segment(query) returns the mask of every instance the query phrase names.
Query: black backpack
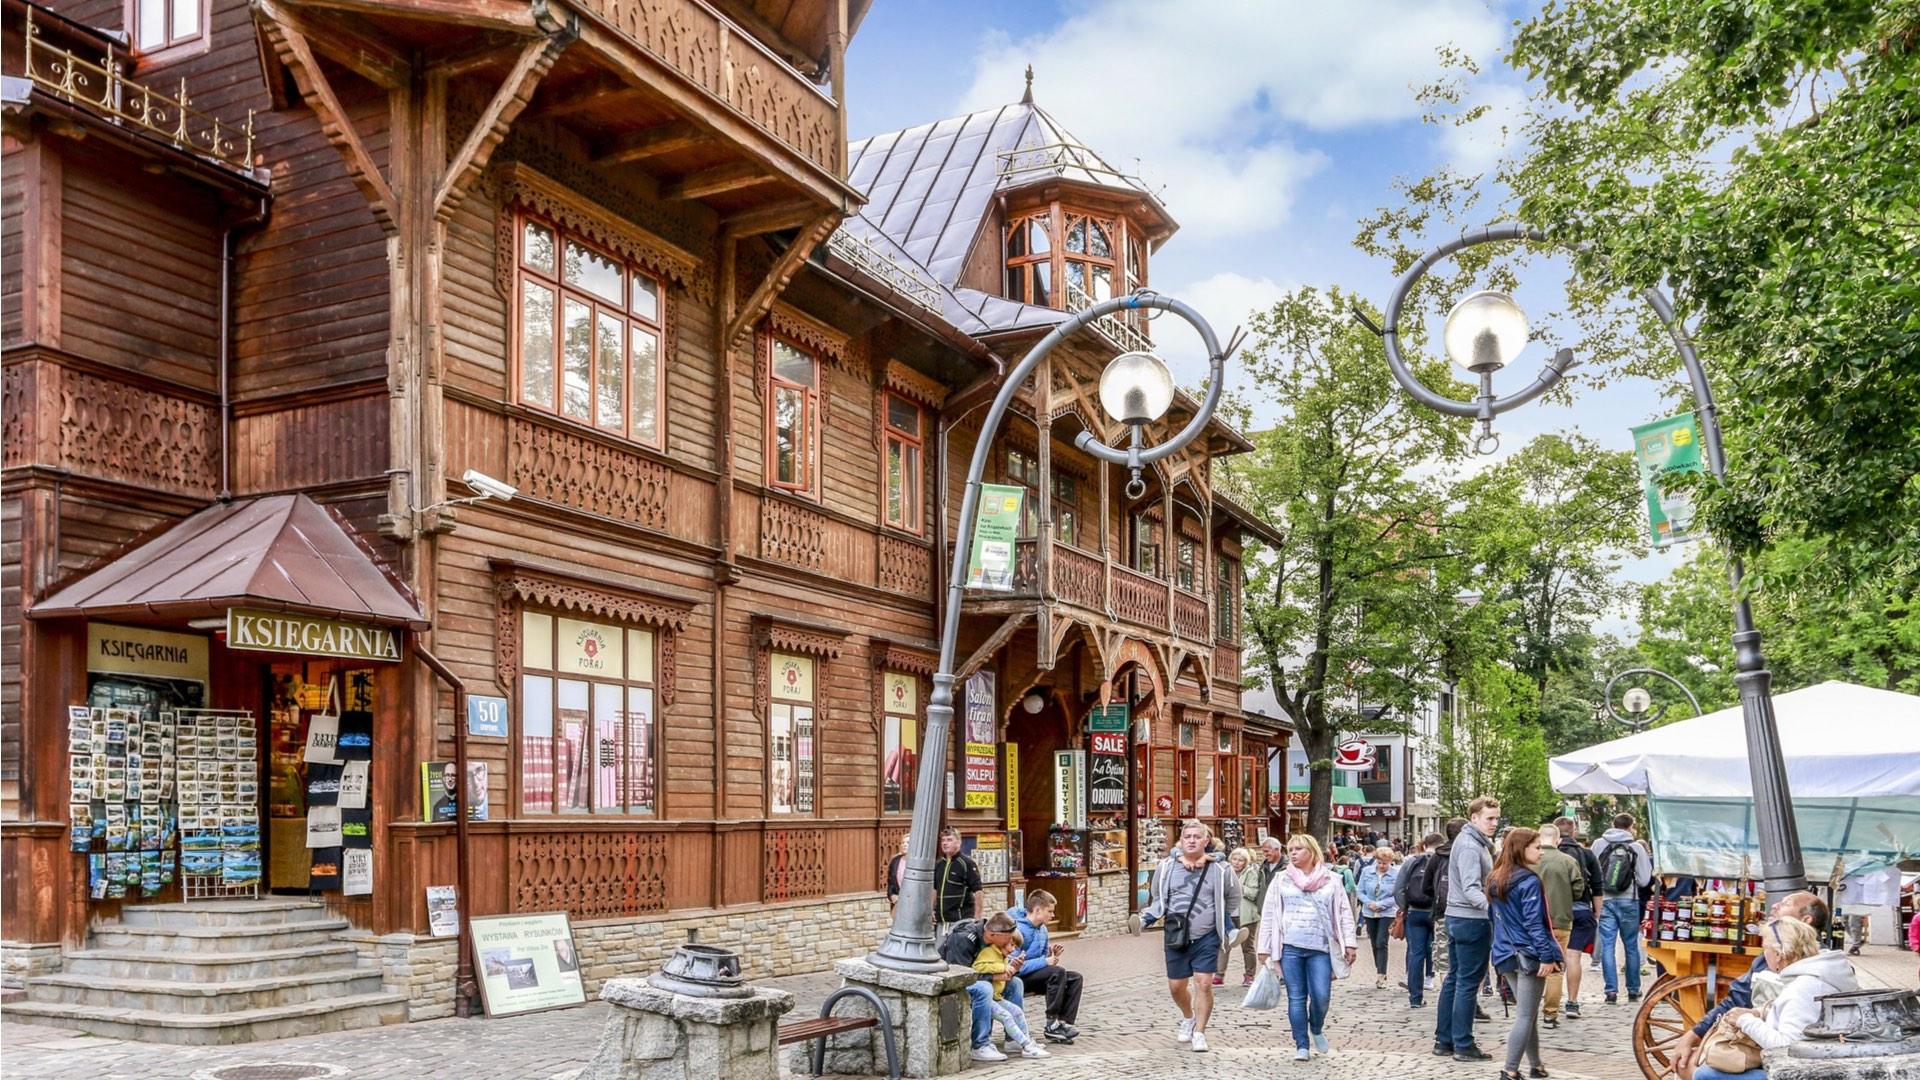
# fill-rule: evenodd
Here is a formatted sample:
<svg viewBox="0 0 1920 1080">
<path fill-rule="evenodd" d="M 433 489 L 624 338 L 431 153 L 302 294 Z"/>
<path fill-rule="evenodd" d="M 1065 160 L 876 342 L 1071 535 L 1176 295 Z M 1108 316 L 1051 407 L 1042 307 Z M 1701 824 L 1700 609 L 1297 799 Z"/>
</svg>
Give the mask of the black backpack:
<svg viewBox="0 0 1920 1080">
<path fill-rule="evenodd" d="M 1608 846 L 1601 860 L 1601 882 L 1603 891 L 1609 894 L 1618 894 L 1632 891 L 1636 884 L 1636 850 L 1631 843 L 1613 843 Z"/>
<path fill-rule="evenodd" d="M 1425 890 L 1430 896 L 1432 909 L 1438 912 L 1443 912 L 1448 901 L 1449 883 L 1449 868 L 1451 845 L 1442 847 L 1429 857 L 1422 876 L 1424 880 Z"/>
<path fill-rule="evenodd" d="M 940 956 L 950 964 L 970 968 L 984 944 L 984 919 L 975 919 L 956 924 L 940 944 Z"/>
<path fill-rule="evenodd" d="M 1431 910 L 1435 899 L 1432 883 L 1428 876 L 1428 868 L 1435 856 L 1423 855 L 1417 857 L 1408 869 L 1410 873 L 1407 889 L 1407 899 L 1409 907 L 1418 910 Z"/>
</svg>

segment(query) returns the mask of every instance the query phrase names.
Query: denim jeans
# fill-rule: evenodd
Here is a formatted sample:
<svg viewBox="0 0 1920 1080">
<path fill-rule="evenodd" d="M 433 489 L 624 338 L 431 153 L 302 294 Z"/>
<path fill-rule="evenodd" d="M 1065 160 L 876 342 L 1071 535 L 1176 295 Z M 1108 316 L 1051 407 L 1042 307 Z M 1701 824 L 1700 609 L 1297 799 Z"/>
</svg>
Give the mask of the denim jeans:
<svg viewBox="0 0 1920 1080">
<path fill-rule="evenodd" d="M 1441 985 L 1437 1005 L 1435 1044 L 1452 1046 L 1457 1052 L 1474 1046 L 1473 1024 L 1478 990 L 1487 973 L 1491 946 L 1491 925 L 1490 920 L 1446 917 L 1449 946 L 1448 971 Z"/>
<path fill-rule="evenodd" d="M 1615 962 L 1614 942 L 1617 935 L 1624 940 L 1626 985 L 1629 994 L 1638 995 L 1641 991 L 1641 974 L 1640 909 L 1637 897 L 1619 896 L 1604 899 L 1598 923 L 1598 948 L 1605 993 L 1611 996 L 1617 994 L 1618 984 Z"/>
<path fill-rule="evenodd" d="M 1766 1070 L 1762 1068 L 1735 1073 L 1724 1073 L 1705 1065 L 1699 1065 L 1694 1072 L 1694 1080 L 1766 1080 Z"/>
<path fill-rule="evenodd" d="M 977 1048 L 990 1042 L 994 1013 L 991 981 L 983 977 L 966 988 L 972 1003 L 972 1046 Z M 1023 1009 L 1023 989 L 1020 979 L 1008 979 L 1003 994 L 1004 1001 L 1016 1009 Z"/>
<path fill-rule="evenodd" d="M 1408 910 L 1404 926 L 1406 945 L 1406 978 L 1410 1003 L 1419 1005 L 1423 1000 L 1426 970 L 1430 962 L 1433 945 L 1433 916 L 1431 911 Z"/>
<path fill-rule="evenodd" d="M 1322 1034 L 1329 1007 L 1332 981 L 1331 955 L 1325 951 L 1304 949 L 1284 944 L 1280 960 L 1282 974 L 1287 990 L 1289 1024 L 1296 1049 L 1308 1049 L 1309 1033 Z"/>
</svg>

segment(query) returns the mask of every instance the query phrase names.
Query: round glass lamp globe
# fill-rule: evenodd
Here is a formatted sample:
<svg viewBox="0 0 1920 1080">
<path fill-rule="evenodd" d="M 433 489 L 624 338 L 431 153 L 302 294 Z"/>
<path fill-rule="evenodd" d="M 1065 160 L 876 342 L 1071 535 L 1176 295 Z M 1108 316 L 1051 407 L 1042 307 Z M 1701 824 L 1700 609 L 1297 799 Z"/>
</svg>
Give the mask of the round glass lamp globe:
<svg viewBox="0 0 1920 1080">
<path fill-rule="evenodd" d="M 1161 358 L 1149 352 L 1133 351 L 1116 356 L 1103 370 L 1099 383 L 1099 395 L 1103 409 L 1114 419 L 1131 424 L 1145 424 L 1157 420 L 1167 412 L 1174 397 L 1175 385 L 1169 368 Z"/>
<path fill-rule="evenodd" d="M 1444 329 L 1444 347 L 1449 357 L 1462 367 L 1476 374 L 1498 370 L 1517 357 L 1527 343 L 1529 331 L 1526 315 L 1508 293 L 1484 289 L 1467 296 L 1454 306 L 1446 318 Z"/>
<path fill-rule="evenodd" d="M 1644 713 L 1650 709 L 1652 702 L 1650 693 L 1646 689 L 1639 687 L 1633 687 L 1626 691 L 1623 697 L 1623 703 L 1626 710 L 1632 714 Z"/>
</svg>

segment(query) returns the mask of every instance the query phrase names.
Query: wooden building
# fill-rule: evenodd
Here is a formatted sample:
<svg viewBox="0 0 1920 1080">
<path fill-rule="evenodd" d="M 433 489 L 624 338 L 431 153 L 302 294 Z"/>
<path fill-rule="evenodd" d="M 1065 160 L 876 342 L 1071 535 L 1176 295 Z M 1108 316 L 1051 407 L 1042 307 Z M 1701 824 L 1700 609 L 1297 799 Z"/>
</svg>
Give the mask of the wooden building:
<svg viewBox="0 0 1920 1080">
<path fill-rule="evenodd" d="M 245 1007 L 187 1026 L 144 1012 L 140 1034 L 191 1039 L 297 1017 L 340 1026 L 455 1010 L 459 939 L 435 936 L 428 891 L 455 886 L 461 915 L 567 911 L 587 982 L 651 968 L 689 933 L 739 949 L 753 975 L 812 970 L 870 947 L 885 930 L 884 867 L 906 833 L 958 485 L 983 406 L 1013 359 L 1073 307 L 1148 282 L 1152 253 L 1176 228 L 1155 197 L 1076 140 L 1031 100 L 848 145 L 842 61 L 861 0 L 5 0 L 5 478 L 3 812 L 6 979 L 31 991 L 16 1008 L 55 1022 L 101 1028 L 62 982 L 163 931 L 172 901 L 255 896 L 263 948 L 282 932 L 352 945 L 335 1005 Z M 1114 436 L 1091 391 L 1107 358 L 1148 340 L 1145 323 L 1111 319 L 1054 355 L 1001 435 L 991 479 L 1028 491 L 1013 590 L 969 593 L 962 637 L 971 710 L 950 752 L 949 813 L 990 873 L 989 905 L 1042 882 L 1062 893 L 1069 926 L 1115 927 L 1132 904 L 1132 878 L 1180 816 L 1201 816 L 1248 842 L 1270 825 L 1262 766 L 1281 735 L 1239 712 L 1239 545 L 1267 528 L 1213 489 L 1212 458 L 1248 448 L 1224 425 L 1153 469 L 1145 498 L 1071 445 L 1080 429 Z M 1155 436 L 1184 423 L 1196 404 L 1183 396 Z M 466 816 L 445 795 L 465 772 Z"/>
</svg>

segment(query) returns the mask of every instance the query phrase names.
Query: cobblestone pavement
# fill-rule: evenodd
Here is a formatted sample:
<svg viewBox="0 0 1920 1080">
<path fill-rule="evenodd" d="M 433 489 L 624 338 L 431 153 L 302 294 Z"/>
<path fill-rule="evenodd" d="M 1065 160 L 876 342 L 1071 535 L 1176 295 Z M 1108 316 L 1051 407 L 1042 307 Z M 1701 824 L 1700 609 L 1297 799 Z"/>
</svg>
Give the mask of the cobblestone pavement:
<svg viewBox="0 0 1920 1080">
<path fill-rule="evenodd" d="M 1430 1055 L 1433 1006 L 1411 1011 L 1392 977 L 1386 990 L 1375 989 L 1370 959 L 1363 954 L 1353 978 L 1336 984 L 1328 1028 L 1335 1055 L 1295 1067 L 1284 1008 L 1266 1014 L 1241 1010 L 1240 967 L 1236 957 L 1228 985 L 1219 987 L 1209 1054 L 1195 1054 L 1173 1041 L 1175 1013 L 1159 969 L 1158 936 L 1068 941 L 1065 963 L 1087 976 L 1078 1041 L 1043 1063 L 1016 1060 L 982 1069 L 1007 1075 L 1029 1070 L 1050 1080 L 1109 1080 L 1121 1074 L 1146 1080 L 1163 1076 L 1262 1076 L 1296 1068 L 1317 1080 L 1491 1080 L 1498 1062 L 1470 1066 Z M 334 1066 L 345 1080 L 421 1080 L 432 1076 L 470 1080 L 572 1080 L 599 1042 L 608 1007 L 596 1003 L 580 1008 L 495 1020 L 444 1020 L 230 1047 L 181 1047 L 124 1042 L 14 1022 L 0 1022 L 5 1077 L 146 1080 L 204 1077 L 223 1066 L 272 1063 L 319 1063 Z M 1639 1075 L 1630 1052 L 1631 1009 L 1601 1004 L 1598 972 L 1582 987 L 1586 1017 L 1541 1034 L 1546 1065 L 1561 1080 L 1635 1080 Z M 1916 960 L 1912 954 L 1877 946 L 1856 961 L 1865 985 L 1913 986 Z M 771 980 L 798 998 L 795 1016 L 811 1015 L 837 982 L 830 973 Z M 1476 1026 L 1477 1041 L 1491 1053 L 1500 1054 L 1506 1030 L 1497 998 L 1482 998 L 1495 1020 Z M 1030 1014 L 1038 1027 L 1042 1004 L 1030 998 Z M 1403 971 L 1397 942 L 1390 970 Z"/>
</svg>

